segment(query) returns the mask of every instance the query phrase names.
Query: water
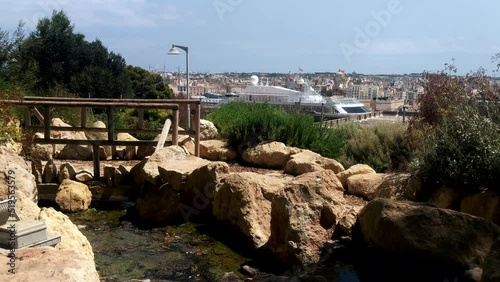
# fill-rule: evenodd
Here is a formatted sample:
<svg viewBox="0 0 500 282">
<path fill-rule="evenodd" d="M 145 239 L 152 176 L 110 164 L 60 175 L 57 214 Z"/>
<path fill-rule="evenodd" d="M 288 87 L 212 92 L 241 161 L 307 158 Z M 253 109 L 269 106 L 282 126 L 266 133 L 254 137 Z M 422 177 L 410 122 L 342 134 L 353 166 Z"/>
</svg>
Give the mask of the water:
<svg viewBox="0 0 500 282">
<path fill-rule="evenodd" d="M 232 272 L 243 279 L 247 278 L 241 270 L 243 264 L 254 266 L 281 276 L 286 269 L 281 268 L 271 261 L 266 261 L 266 255 L 257 254 L 244 244 L 237 234 L 213 224 L 185 224 L 160 228 L 142 229 L 126 220 L 126 209 L 106 210 L 91 209 L 87 211 L 68 215 L 75 224 L 79 226 L 82 232 L 89 240 L 94 250 L 96 266 L 102 281 L 125 281 L 133 279 L 151 279 L 151 281 L 219 281 L 224 273 Z M 337 263 L 324 274 L 328 281 L 351 282 L 359 281 L 357 276 L 349 266 Z"/>
</svg>

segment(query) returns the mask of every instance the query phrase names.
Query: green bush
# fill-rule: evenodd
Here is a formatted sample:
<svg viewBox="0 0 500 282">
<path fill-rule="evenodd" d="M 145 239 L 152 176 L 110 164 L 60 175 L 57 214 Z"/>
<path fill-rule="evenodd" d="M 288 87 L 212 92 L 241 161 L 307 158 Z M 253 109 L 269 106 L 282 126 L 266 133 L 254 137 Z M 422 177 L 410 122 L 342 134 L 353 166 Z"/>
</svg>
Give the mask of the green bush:
<svg viewBox="0 0 500 282">
<path fill-rule="evenodd" d="M 319 124 L 314 124 L 313 116 L 301 114 L 291 114 L 280 108 L 264 104 L 227 103 L 223 105 L 213 112 L 209 114 L 207 118 L 215 124 L 219 131 L 220 137 L 228 140 L 230 144 L 236 147 L 241 146 L 242 144 L 250 146 L 255 145 L 261 142 L 272 141 L 279 141 L 291 146 L 312 150 L 326 157 L 337 158 L 345 141 L 344 137 L 341 131 L 337 129 L 321 128 Z"/>
<path fill-rule="evenodd" d="M 341 151 L 341 156 L 339 160 L 346 168 L 359 163 L 367 164 L 378 172 L 397 171 L 406 170 L 409 161 L 411 157 L 410 147 L 407 145 L 405 136 L 407 128 L 405 124 L 399 123 L 382 122 L 371 125 L 348 124 L 340 127 L 344 132 L 348 141 Z"/>
<path fill-rule="evenodd" d="M 473 109 L 465 107 L 455 109 L 440 125 L 434 127 L 434 132 L 429 137 L 424 150 L 417 160 L 417 165 L 421 170 L 424 182 L 429 192 L 440 187 L 450 187 L 467 192 L 471 192 L 486 189 L 493 189 L 500 191 L 498 184 L 500 180 L 500 134 L 499 127 L 490 118 L 480 115 Z"/>
</svg>

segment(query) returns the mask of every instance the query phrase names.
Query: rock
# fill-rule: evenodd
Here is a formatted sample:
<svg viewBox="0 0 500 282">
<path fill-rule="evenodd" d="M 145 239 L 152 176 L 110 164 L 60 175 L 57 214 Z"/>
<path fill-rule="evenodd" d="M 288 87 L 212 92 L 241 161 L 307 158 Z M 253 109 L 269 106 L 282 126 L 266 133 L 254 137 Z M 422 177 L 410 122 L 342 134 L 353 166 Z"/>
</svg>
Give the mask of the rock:
<svg viewBox="0 0 500 282">
<path fill-rule="evenodd" d="M 445 269 L 471 269 L 482 264 L 494 241 L 500 234 L 500 228 L 487 220 L 451 210 L 441 209 L 428 205 L 409 202 L 401 202 L 388 199 L 378 198 L 368 203 L 358 215 L 359 232 L 355 237 L 363 241 L 370 247 L 399 258 L 410 260 L 410 265 L 417 269 L 428 267 L 441 267 Z"/>
<path fill-rule="evenodd" d="M 18 191 L 24 194 L 29 199 L 36 203 L 38 200 L 38 192 L 34 176 L 31 172 L 29 167 L 25 160 L 12 150 L 4 146 L 0 146 L 0 199 L 8 199 L 14 190 L 17 197 Z M 7 181 L 11 181 L 9 186 Z"/>
<path fill-rule="evenodd" d="M 229 175 L 225 179 L 223 184 L 216 190 L 213 206 L 213 214 L 216 219 L 220 221 L 227 222 L 233 226 L 237 227 L 243 234 L 252 239 L 255 248 L 259 248 L 267 242 L 271 233 L 270 227 L 271 215 L 271 201 L 274 195 L 278 195 L 285 185 L 283 179 L 251 172 L 243 172 Z"/>
<path fill-rule="evenodd" d="M 139 159 L 143 159 L 147 157 L 152 155 L 155 151 L 155 146 L 139 146 L 137 147 L 136 158 Z"/>
<path fill-rule="evenodd" d="M 180 141 L 178 144 L 178 145 L 182 147 L 186 153 L 191 155 L 195 155 L 195 145 L 194 138 L 188 136 Z"/>
<path fill-rule="evenodd" d="M 65 179 L 60 185 L 57 192 L 55 200 L 56 203 L 63 212 L 74 212 L 87 210 L 92 200 L 92 194 L 89 189 L 88 186 L 82 183 L 70 180 Z"/>
<path fill-rule="evenodd" d="M 21 220 L 37 220 L 40 212 L 40 209 L 36 203 L 35 203 L 30 199 L 22 192 L 17 192 L 16 195 L 15 211 Z"/>
<path fill-rule="evenodd" d="M 179 219 L 181 204 L 181 197 L 180 193 L 173 190 L 170 184 L 158 185 L 153 185 L 147 182 L 143 184 L 142 192 L 143 190 L 143 195 L 136 200 L 136 209 L 141 220 L 150 223 L 156 223 L 160 224 L 177 222 Z"/>
<path fill-rule="evenodd" d="M 200 141 L 200 157 L 212 161 L 226 161 L 224 162 L 235 160 L 238 158 L 238 153 L 234 149 L 230 148 L 226 141 L 219 140 L 207 140 L 205 141 Z"/>
<path fill-rule="evenodd" d="M 53 160 L 51 158 L 45 165 L 43 172 L 43 179 L 45 183 L 56 183 L 58 178 L 58 171 L 56 166 Z"/>
<path fill-rule="evenodd" d="M 137 147 L 135 146 L 117 146 L 117 151 L 124 150 L 123 159 L 128 160 L 132 160 L 136 158 L 137 154 Z M 138 139 L 128 133 L 118 133 L 117 136 L 117 140 L 120 141 L 138 141 Z"/>
<path fill-rule="evenodd" d="M 70 163 L 66 162 L 66 163 L 61 164 L 59 170 L 60 172 L 58 176 L 59 183 L 63 183 L 61 182 L 65 179 L 74 180 L 75 178 L 76 173 L 75 169 Z"/>
<path fill-rule="evenodd" d="M 251 164 L 262 167 L 273 168 L 283 168 L 288 161 L 292 152 L 291 148 L 286 146 L 283 142 L 271 142 L 269 143 L 263 143 L 251 148 L 246 149 L 242 156 L 243 160 Z"/>
<path fill-rule="evenodd" d="M 337 173 L 337 176 L 341 182 L 344 187 L 347 187 L 347 180 L 350 176 L 360 174 L 370 174 L 377 173 L 370 166 L 363 164 L 357 164 L 348 168 L 347 170 Z"/>
<path fill-rule="evenodd" d="M 75 177 L 75 181 L 76 180 L 80 182 L 87 182 L 93 180 L 93 173 L 87 170 L 83 170 L 76 173 Z"/>
<path fill-rule="evenodd" d="M 94 254 L 91 246 L 88 240 L 66 215 L 51 208 L 42 208 L 37 219 L 45 222 L 49 233 L 59 234 L 61 237 L 61 242 L 54 247 L 59 250 L 73 250 L 94 263 Z"/>
<path fill-rule="evenodd" d="M 389 198 L 387 199 L 400 200 L 415 201 L 417 200 L 417 196 L 420 192 L 422 188 L 422 182 L 418 175 L 415 175 L 407 173 L 391 173 L 385 175 L 383 179 L 376 188 L 376 197 Z"/>
<path fill-rule="evenodd" d="M 146 181 L 154 185 L 157 184 L 158 178 L 160 174 L 157 168 L 161 166 L 170 167 L 176 167 L 177 163 L 182 160 L 184 161 L 189 159 L 185 165 L 189 165 L 189 161 L 197 159 L 196 157 L 188 155 L 180 146 L 171 146 L 163 148 L 149 157 L 140 171 L 140 176 L 143 180 L 139 183 Z M 205 161 L 204 164 L 208 164 L 208 161 Z"/>
<path fill-rule="evenodd" d="M 384 174 L 368 173 L 366 174 L 359 174 L 353 175 L 347 178 L 347 186 L 349 194 L 361 197 L 365 199 L 370 200 L 374 199 L 376 196 L 378 184 L 383 180 Z"/>
<path fill-rule="evenodd" d="M 130 184 L 129 180 L 130 176 L 130 172 L 127 168 L 122 165 L 121 165 L 115 170 L 114 175 L 115 173 L 115 180 L 114 178 L 115 184 L 116 185 L 120 185 L 124 184 L 128 185 Z"/>
<path fill-rule="evenodd" d="M 329 241 L 338 222 L 343 216 L 345 203 L 342 186 L 332 170 L 323 170 L 315 172 L 303 174 L 288 183 L 283 191 L 272 200 L 271 221 L 271 235 L 267 244 L 276 257 L 286 264 L 291 265 L 305 265 L 319 262 L 322 249 L 325 243 Z"/>
<path fill-rule="evenodd" d="M 479 282 L 481 281 L 482 273 L 483 272 L 481 268 L 477 267 L 474 268 L 466 271 L 463 275 L 464 278 L 468 279 L 468 281 Z"/>
<path fill-rule="evenodd" d="M 200 140 L 205 140 L 214 139 L 217 137 L 218 133 L 217 129 L 214 124 L 210 121 L 204 119 L 200 119 Z"/>
<path fill-rule="evenodd" d="M 54 147 L 51 145 L 33 144 L 31 150 L 31 158 L 34 159 L 38 159 L 43 161 L 47 161 L 53 158 L 55 152 L 54 151 Z M 43 136 L 37 135 L 38 138 L 43 138 Z"/>
<path fill-rule="evenodd" d="M 92 148 L 91 146 L 81 145 L 69 144 L 65 146 L 64 147 L 64 148 L 54 156 L 55 159 L 76 160 L 93 160 L 93 155 Z M 103 155 L 99 157 L 102 159 Z M 100 151 L 100 155 L 102 154 Z"/>
<path fill-rule="evenodd" d="M 35 178 L 36 185 L 37 184 L 39 184 L 43 182 L 43 166 L 42 161 L 41 159 L 33 158 L 32 157 L 31 165 L 31 169 L 32 173 Z"/>
<path fill-rule="evenodd" d="M 338 225 L 341 231 L 345 234 L 351 234 L 352 229 L 355 224 L 357 220 L 357 217 L 362 208 L 361 206 L 355 206 L 357 207 L 352 207 L 346 210 L 346 211 L 343 216 L 340 220 Z"/>
<path fill-rule="evenodd" d="M 86 131 L 85 134 L 87 139 L 90 140 L 108 140 L 108 133 L 106 132 L 96 132 Z M 102 158 L 101 154 L 105 154 L 106 156 L 110 156 L 112 155 L 112 151 L 111 146 L 103 146 L 105 147 L 101 147 L 103 151 L 102 153 L 100 152 L 101 159 L 106 159 L 106 157 Z M 93 123 L 92 127 L 97 128 L 106 129 L 107 127 L 105 123 L 101 121 L 97 121 Z"/>
<path fill-rule="evenodd" d="M 488 254 L 485 259 L 484 263 L 482 267 L 483 270 L 482 275 L 481 282 L 500 282 L 500 237 L 497 237 Z"/>
<path fill-rule="evenodd" d="M 284 170 L 287 174 L 298 175 L 309 172 L 319 171 L 325 169 L 329 169 L 336 173 L 344 171 L 343 166 L 338 162 L 332 159 L 325 158 L 320 155 L 309 150 L 302 150 L 304 151 L 291 155 L 289 160 L 286 164 Z"/>
<path fill-rule="evenodd" d="M 29 248 L 21 249 L 16 251 L 16 259 L 19 263 L 15 263 L 15 276 L 8 272 L 10 268 L 9 263 L 9 258 L 6 256 L 0 256 L 0 280 L 3 281 L 46 281 L 60 281 L 79 282 L 84 281 L 93 282 L 91 281 L 99 282 L 100 280 L 93 262 L 84 257 L 72 250 L 57 250 L 51 247 L 38 247 L 36 248 Z"/>
<path fill-rule="evenodd" d="M 109 165 L 105 165 L 104 168 L 103 177 L 107 185 L 107 186 L 111 187 L 115 185 L 115 167 Z"/>
<path fill-rule="evenodd" d="M 455 189 L 447 187 L 443 187 L 438 189 L 430 196 L 429 202 L 440 208 L 449 209 L 459 210 L 460 208 L 461 194 L 455 190 Z"/>
<path fill-rule="evenodd" d="M 460 211 L 473 215 L 488 219 L 488 220 L 492 221 L 498 225 L 500 225 L 500 193 L 488 190 L 482 192 L 470 195 L 464 196 L 461 202 L 460 207 Z"/>
</svg>

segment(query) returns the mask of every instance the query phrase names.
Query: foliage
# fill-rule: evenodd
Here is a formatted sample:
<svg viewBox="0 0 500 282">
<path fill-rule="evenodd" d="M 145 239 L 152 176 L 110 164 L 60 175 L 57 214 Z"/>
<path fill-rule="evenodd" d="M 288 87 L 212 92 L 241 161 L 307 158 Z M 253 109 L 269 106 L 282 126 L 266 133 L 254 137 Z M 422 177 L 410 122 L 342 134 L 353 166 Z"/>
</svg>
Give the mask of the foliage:
<svg viewBox="0 0 500 282">
<path fill-rule="evenodd" d="M 431 193 L 434 189 L 445 186 L 465 191 L 475 191 L 481 189 L 497 189 L 500 178 L 500 117 L 500 108 L 498 100 L 500 93 L 497 85 L 490 82 L 491 78 L 486 75 L 484 69 L 480 69 L 476 72 L 463 76 L 455 76 L 456 70 L 453 65 L 447 66 L 448 73 L 442 72 L 425 75 L 425 93 L 418 98 L 420 112 L 418 116 L 410 122 L 409 136 L 427 136 L 420 142 L 412 142 L 412 149 L 415 153 L 414 166 L 421 170 L 427 192 Z"/>
<path fill-rule="evenodd" d="M 322 128 L 317 124 L 314 124 L 312 116 L 301 114 L 291 114 L 282 109 L 264 104 L 227 103 L 208 115 L 208 119 L 212 121 L 217 127 L 222 138 L 226 138 L 232 146 L 250 145 L 254 145 L 261 142 L 272 141 L 279 141 L 291 146 L 312 150 L 326 157 L 335 158 L 339 156 L 341 148 L 345 142 L 344 137 L 338 129 Z"/>
<path fill-rule="evenodd" d="M 158 99 L 173 98 L 174 94 L 172 89 L 164 82 L 162 77 L 158 74 L 151 73 L 139 67 L 127 66 L 126 68 L 126 72 L 130 78 L 132 85 L 132 91 L 136 98 L 151 99 Z"/>
<path fill-rule="evenodd" d="M 5 100 L 13 100 L 21 98 L 23 94 L 22 90 L 17 87 L 11 83 L 7 82 L 0 77 L 0 143 L 10 139 L 12 140 L 19 141 L 22 139 L 23 132 L 19 124 L 21 119 L 23 115 L 23 111 L 18 108 L 7 105 L 2 102 Z"/>
<path fill-rule="evenodd" d="M 417 160 L 429 192 L 436 188 L 445 186 L 465 191 L 475 191 L 483 189 L 493 189 L 500 191 L 498 184 L 500 180 L 500 132 L 497 124 L 493 123 L 491 119 L 479 114 L 474 109 L 470 108 L 458 108 L 451 111 L 454 116 L 443 121 L 441 125 L 436 127 L 421 155 Z"/>
<path fill-rule="evenodd" d="M 339 160 L 346 168 L 359 163 L 367 164 L 378 172 L 399 171 L 403 171 L 407 169 L 407 165 L 412 155 L 408 144 L 405 137 L 407 126 L 400 123 L 382 122 L 376 124 L 363 126 L 356 124 L 352 124 L 344 125 L 340 127 L 345 133 L 347 139 L 347 143 L 343 148 Z"/>
</svg>

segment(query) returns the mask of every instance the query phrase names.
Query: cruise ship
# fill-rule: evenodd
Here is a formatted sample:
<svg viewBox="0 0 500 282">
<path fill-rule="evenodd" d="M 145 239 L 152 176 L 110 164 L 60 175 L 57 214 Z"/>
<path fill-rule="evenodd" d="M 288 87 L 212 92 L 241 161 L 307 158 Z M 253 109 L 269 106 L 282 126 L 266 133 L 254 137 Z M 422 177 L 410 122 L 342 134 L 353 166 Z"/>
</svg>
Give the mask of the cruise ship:
<svg viewBox="0 0 500 282">
<path fill-rule="evenodd" d="M 250 79 L 250 85 L 243 90 L 236 99 L 236 101 L 248 103 L 264 103 L 283 107 L 288 110 L 298 110 L 329 118 L 339 118 L 353 115 L 369 113 L 370 111 L 366 106 L 354 98 L 349 98 L 333 99 L 329 97 L 324 97 L 316 91 L 302 79 L 295 80 L 293 87 L 286 88 L 279 86 L 269 86 L 267 82 L 265 85 L 259 82 L 259 78 L 253 74 Z"/>
</svg>

